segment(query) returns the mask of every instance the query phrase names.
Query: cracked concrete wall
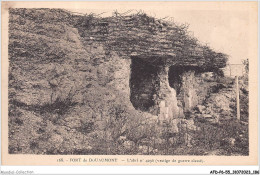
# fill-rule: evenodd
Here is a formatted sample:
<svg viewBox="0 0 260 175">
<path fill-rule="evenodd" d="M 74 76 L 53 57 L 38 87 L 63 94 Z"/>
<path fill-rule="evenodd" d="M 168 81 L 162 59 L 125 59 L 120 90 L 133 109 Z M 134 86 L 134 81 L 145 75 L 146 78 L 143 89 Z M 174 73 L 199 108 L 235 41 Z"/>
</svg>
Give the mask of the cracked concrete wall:
<svg viewBox="0 0 260 175">
<path fill-rule="evenodd" d="M 183 112 L 181 107 L 177 105 L 179 104 L 178 103 L 176 95 L 176 90 L 170 87 L 168 79 L 168 75 L 169 67 L 165 66 L 160 66 L 159 69 L 159 78 L 160 82 L 158 91 L 157 96 L 155 99 L 156 103 L 157 105 L 158 103 L 159 113 L 159 118 L 166 119 L 183 117 Z"/>
</svg>

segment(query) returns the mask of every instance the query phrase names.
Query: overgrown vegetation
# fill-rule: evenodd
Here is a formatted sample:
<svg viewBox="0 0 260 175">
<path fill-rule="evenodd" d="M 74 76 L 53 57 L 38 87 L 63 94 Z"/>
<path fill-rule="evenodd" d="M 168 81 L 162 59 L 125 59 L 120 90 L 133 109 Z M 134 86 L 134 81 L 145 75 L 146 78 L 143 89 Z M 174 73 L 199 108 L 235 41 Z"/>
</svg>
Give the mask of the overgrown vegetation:
<svg viewBox="0 0 260 175">
<path fill-rule="evenodd" d="M 218 149 L 217 155 L 248 155 L 248 128 L 232 119 L 220 124 L 215 124 L 198 121 L 192 112 L 186 114 L 186 119 L 175 119 L 168 121 L 159 121 L 157 116 L 135 110 L 130 102 L 126 77 L 129 73 L 124 58 L 130 58 L 138 52 L 140 57 L 148 62 L 156 64 L 161 61 L 156 57 L 167 53 L 171 61 L 175 61 L 173 53 L 178 53 L 177 57 L 182 59 L 184 64 L 197 63 L 203 67 L 196 66 L 196 69 L 204 71 L 208 69 L 225 66 L 227 56 L 216 52 L 206 46 L 202 46 L 197 40 L 188 35 L 187 26 L 183 25 L 177 25 L 173 22 L 152 18 L 141 12 L 129 15 L 121 15 L 115 12 L 111 18 L 101 18 L 91 14 L 85 16 L 75 15 L 59 9 L 10 9 L 9 34 L 9 115 L 9 154 L 108 154 L 151 155 L 209 155 Z M 208 78 L 207 83 L 211 83 L 211 93 L 225 95 L 221 90 L 231 86 L 230 79 L 222 78 L 222 73 L 219 69 L 215 69 L 215 79 Z M 245 85 L 241 90 L 242 94 L 241 99 L 242 121 L 248 121 L 248 79 L 241 78 Z M 202 82 L 200 86 L 207 89 L 209 85 Z M 217 111 L 225 116 L 224 112 Z M 121 86 L 120 90 L 115 88 Z"/>
</svg>

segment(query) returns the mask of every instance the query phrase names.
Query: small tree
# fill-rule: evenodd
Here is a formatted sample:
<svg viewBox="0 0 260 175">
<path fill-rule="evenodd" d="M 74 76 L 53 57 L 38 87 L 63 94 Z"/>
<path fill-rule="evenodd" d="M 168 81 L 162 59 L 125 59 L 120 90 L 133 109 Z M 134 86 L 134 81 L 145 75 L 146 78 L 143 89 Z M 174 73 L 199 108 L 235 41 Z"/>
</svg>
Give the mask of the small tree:
<svg viewBox="0 0 260 175">
<path fill-rule="evenodd" d="M 249 72 L 249 59 L 248 58 L 242 61 L 242 63 L 243 63 L 246 74 L 250 73 Z"/>
</svg>

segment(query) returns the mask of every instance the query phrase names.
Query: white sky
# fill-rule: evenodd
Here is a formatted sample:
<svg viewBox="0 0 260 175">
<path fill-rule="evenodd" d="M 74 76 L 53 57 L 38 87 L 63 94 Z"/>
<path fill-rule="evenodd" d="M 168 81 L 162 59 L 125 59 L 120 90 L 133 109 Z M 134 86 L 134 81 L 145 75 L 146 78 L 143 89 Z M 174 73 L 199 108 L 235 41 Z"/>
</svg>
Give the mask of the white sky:
<svg viewBox="0 0 260 175">
<path fill-rule="evenodd" d="M 67 9 L 75 12 L 85 13 L 89 13 L 88 14 L 92 12 L 98 14 L 105 12 L 102 16 L 111 16 L 113 11 L 116 10 L 121 13 L 127 12 L 129 10 L 141 10 L 154 17 L 161 18 L 168 17 L 172 17 L 178 23 L 189 23 L 189 29 L 194 35 L 202 43 L 206 43 L 212 48 L 216 51 L 225 53 L 230 56 L 229 59 L 229 63 L 234 64 L 239 64 L 243 61 L 240 61 L 249 57 L 248 50 L 249 44 L 250 46 L 249 39 L 250 29 L 249 21 L 249 17 L 250 19 L 248 7 L 244 8 L 239 4 L 236 8 L 236 4 L 230 4 L 226 5 L 220 4 L 214 4 L 206 6 L 205 5 L 191 4 L 187 5 L 183 3 L 178 5 L 177 3 L 170 5 L 166 3 L 159 4 L 149 4 L 145 3 L 148 5 L 130 4 L 128 5 L 116 6 L 120 8 L 112 8 L 115 7 L 109 4 L 106 6 L 100 6 L 100 8 L 88 8 L 77 7 L 77 9 Z"/>
</svg>

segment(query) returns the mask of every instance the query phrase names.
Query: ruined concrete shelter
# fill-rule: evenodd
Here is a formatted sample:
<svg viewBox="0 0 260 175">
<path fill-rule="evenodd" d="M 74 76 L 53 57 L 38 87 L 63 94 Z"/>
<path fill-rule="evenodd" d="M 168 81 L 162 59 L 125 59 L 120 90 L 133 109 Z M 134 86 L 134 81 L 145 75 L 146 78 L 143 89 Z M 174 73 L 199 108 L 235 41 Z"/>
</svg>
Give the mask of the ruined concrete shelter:
<svg viewBox="0 0 260 175">
<path fill-rule="evenodd" d="M 130 67 L 130 99 L 134 107 L 139 110 L 149 112 L 154 115 L 160 116 L 160 118 L 174 118 L 183 117 L 185 112 L 187 112 L 197 105 L 202 102 L 205 97 L 206 92 L 203 93 L 199 86 L 200 78 L 200 74 L 210 71 L 213 72 L 218 69 L 225 67 L 227 59 L 225 54 L 215 52 L 207 46 L 200 45 L 196 38 L 190 36 L 185 25 L 179 26 L 174 23 L 153 18 L 141 13 L 125 16 L 115 13 L 113 17 L 97 19 L 98 22 L 93 22 L 93 30 L 85 32 L 92 38 L 106 43 L 108 48 L 115 51 L 123 58 L 131 62 L 127 62 Z"/>
<path fill-rule="evenodd" d="M 165 118 L 173 118 L 184 117 L 185 113 L 201 102 L 206 95 L 205 90 L 200 87 L 201 75 L 203 72 L 214 71 L 226 66 L 227 56 L 224 54 L 215 52 L 207 46 L 201 45 L 196 38 L 190 36 L 185 25 L 177 25 L 173 22 L 154 18 L 142 13 L 127 15 L 121 15 L 115 12 L 111 17 L 103 18 L 92 14 L 88 15 L 78 15 L 62 10 L 54 9 L 10 9 L 10 25 L 10 39 L 9 50 L 10 60 L 28 59 L 34 61 L 39 60 L 42 66 L 52 64 L 56 72 L 57 76 L 52 78 L 49 77 L 43 78 L 42 83 L 36 82 L 37 86 L 48 88 L 56 92 L 49 92 L 42 89 L 36 93 L 32 93 L 35 89 L 21 93 L 17 91 L 16 100 L 26 104 L 44 103 L 42 101 L 54 101 L 59 98 L 65 98 L 75 92 L 79 85 L 90 87 L 95 85 L 88 84 L 93 78 L 97 78 L 96 82 L 103 85 L 106 84 L 116 89 L 129 99 L 135 109 L 147 112 Z M 62 77 L 65 68 L 60 64 L 62 59 L 66 59 L 62 62 L 75 67 L 69 69 L 73 71 L 79 70 L 76 77 L 72 80 L 71 76 L 67 76 L 66 82 Z M 89 77 L 91 70 L 87 70 L 90 61 L 96 66 L 93 70 L 98 72 L 94 77 Z M 56 89 L 60 89 L 60 93 L 43 81 L 50 82 L 61 82 Z M 81 74 L 88 77 L 83 80 L 77 80 Z M 82 103 L 81 99 L 83 95 L 79 95 L 75 101 Z M 71 85 L 65 85 L 68 80 L 75 84 Z M 11 65 L 10 70 L 15 68 Z M 29 35 L 25 32 L 32 32 Z M 23 36 L 23 40 L 18 39 Z M 50 37 L 55 40 L 50 41 Z M 25 41 L 30 39 L 30 43 Z M 81 83 L 75 83 L 76 80 Z"/>
</svg>

